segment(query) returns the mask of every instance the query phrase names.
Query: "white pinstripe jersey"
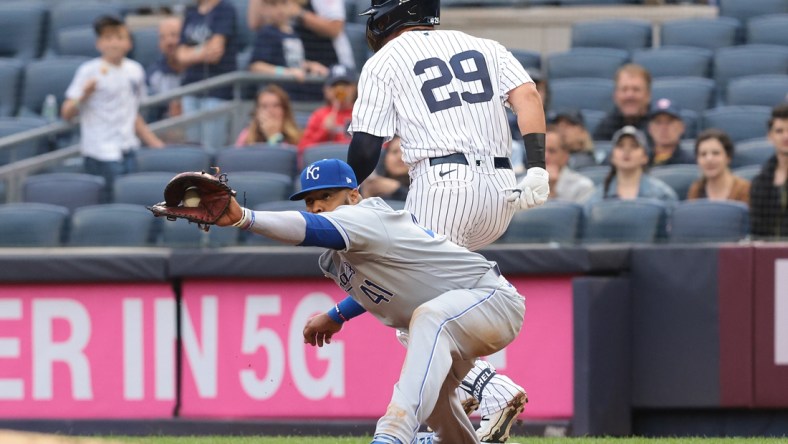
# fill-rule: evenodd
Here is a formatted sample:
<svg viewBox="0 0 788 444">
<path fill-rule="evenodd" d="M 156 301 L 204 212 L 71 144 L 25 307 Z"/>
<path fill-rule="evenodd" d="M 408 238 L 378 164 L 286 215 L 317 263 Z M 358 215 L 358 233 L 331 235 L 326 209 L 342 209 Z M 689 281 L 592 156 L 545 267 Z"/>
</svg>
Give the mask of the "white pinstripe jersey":
<svg viewBox="0 0 788 444">
<path fill-rule="evenodd" d="M 404 162 L 411 166 L 425 158 L 442 156 L 458 152 L 501 157 L 509 157 L 511 153 L 511 135 L 504 105 L 511 90 L 532 80 L 514 56 L 499 43 L 491 40 L 474 37 L 459 31 L 412 30 L 404 33 L 390 41 L 364 64 L 359 80 L 358 97 L 354 107 L 350 131 L 367 133 L 389 139 L 395 134 L 401 137 Z"/>
</svg>

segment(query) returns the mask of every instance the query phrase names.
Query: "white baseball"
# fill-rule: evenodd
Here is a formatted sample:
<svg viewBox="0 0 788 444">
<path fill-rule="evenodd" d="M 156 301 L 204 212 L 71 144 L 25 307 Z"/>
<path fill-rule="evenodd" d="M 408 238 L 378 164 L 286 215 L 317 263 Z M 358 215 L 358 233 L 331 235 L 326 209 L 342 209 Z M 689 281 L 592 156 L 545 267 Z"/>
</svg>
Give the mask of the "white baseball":
<svg viewBox="0 0 788 444">
<path fill-rule="evenodd" d="M 183 201 L 183 207 L 195 207 L 199 206 L 201 199 L 197 187 L 190 187 L 185 190 Z"/>
</svg>

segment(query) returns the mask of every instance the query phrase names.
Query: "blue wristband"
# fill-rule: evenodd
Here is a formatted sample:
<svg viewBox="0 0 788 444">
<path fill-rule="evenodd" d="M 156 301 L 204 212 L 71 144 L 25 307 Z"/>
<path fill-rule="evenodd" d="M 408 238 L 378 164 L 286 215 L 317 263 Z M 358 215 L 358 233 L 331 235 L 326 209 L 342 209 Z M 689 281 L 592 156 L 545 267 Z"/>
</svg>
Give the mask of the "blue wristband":
<svg viewBox="0 0 788 444">
<path fill-rule="evenodd" d="M 331 319 L 339 324 L 341 324 L 367 311 L 351 297 L 347 295 L 347 297 L 334 306 L 332 309 L 328 310 L 327 314 Z"/>
</svg>

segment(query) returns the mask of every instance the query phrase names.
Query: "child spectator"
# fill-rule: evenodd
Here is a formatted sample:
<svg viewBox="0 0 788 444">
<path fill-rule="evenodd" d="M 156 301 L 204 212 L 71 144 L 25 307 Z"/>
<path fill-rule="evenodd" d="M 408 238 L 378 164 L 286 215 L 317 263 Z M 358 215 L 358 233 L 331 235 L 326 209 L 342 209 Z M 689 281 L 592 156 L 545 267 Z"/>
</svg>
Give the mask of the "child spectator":
<svg viewBox="0 0 788 444">
<path fill-rule="evenodd" d="M 730 164 L 734 154 L 734 145 L 730 138 L 725 132 L 718 129 L 707 129 L 697 136 L 695 147 L 695 154 L 698 166 L 702 177 L 693 183 L 688 190 L 687 199 L 734 200 L 749 203 L 750 184 L 748 180 L 735 176 L 730 169 Z"/>
<path fill-rule="evenodd" d="M 197 6 L 191 6 L 186 9 L 180 43 L 176 52 L 178 63 L 185 68 L 181 84 L 186 85 L 237 70 L 237 44 L 236 11 L 231 0 L 199 0 Z M 198 141 L 211 149 L 216 149 L 227 144 L 229 120 L 225 117 L 215 117 L 210 121 L 203 122 L 200 127 L 190 128 L 188 138 L 192 141 Z M 232 98 L 232 87 L 213 88 L 205 94 L 184 96 L 182 100 L 183 113 L 187 114 L 192 112 L 210 110 L 222 105 L 225 101 Z"/>
<path fill-rule="evenodd" d="M 265 144 L 274 145 L 284 143 L 296 146 L 300 140 L 301 133 L 296 124 L 290 100 L 286 92 L 280 86 L 269 84 L 257 94 L 256 105 L 250 124 L 239 135 L 234 145 L 240 147 L 257 144 Z"/>
<path fill-rule="evenodd" d="M 784 103 L 773 108 L 768 124 L 768 138 L 775 148 L 775 155 L 768 160 L 759 174 L 753 179 L 750 197 L 750 210 L 751 232 L 754 236 L 783 238 L 788 237 L 788 103 Z"/>
<path fill-rule="evenodd" d="M 286 75 L 294 77 L 299 81 L 303 81 L 307 75 L 323 77 L 328 74 L 328 68 L 317 62 L 305 60 L 303 44 L 298 35 L 293 32 L 292 21 L 299 10 L 295 0 L 256 0 L 261 2 L 267 7 L 269 24 L 260 28 L 255 39 L 251 62 L 249 69 L 254 72 L 279 75 Z M 292 100 L 301 101 L 310 99 L 309 95 L 303 94 L 303 85 L 287 82 L 282 85 Z"/>
<path fill-rule="evenodd" d="M 335 65 L 331 67 L 329 76 L 324 87 L 325 105 L 315 110 L 310 117 L 299 146 L 300 151 L 307 149 L 311 146 L 320 143 L 328 142 L 349 143 L 351 138 L 347 131 L 352 115 L 352 110 L 357 94 L 357 88 L 355 75 L 350 69 L 342 65 Z"/>
<path fill-rule="evenodd" d="M 182 27 L 182 20 L 178 17 L 166 17 L 159 22 L 158 35 L 159 57 L 146 69 L 146 82 L 151 95 L 161 94 L 179 87 L 181 82 L 181 74 L 183 69 L 177 61 L 176 54 Z M 179 99 L 174 99 L 166 106 L 157 106 L 151 116 L 152 120 L 159 120 L 166 117 L 173 117 L 181 114 L 181 104 Z"/>
<path fill-rule="evenodd" d="M 81 64 L 66 92 L 61 114 L 66 121 L 80 115 L 81 152 L 84 160 L 84 168 L 87 173 L 102 176 L 106 180 L 105 199 L 109 197 L 116 176 L 132 172 L 135 167 L 135 153 L 140 145 L 140 137 L 146 145 L 156 148 L 163 147 L 164 143 L 152 132 L 138 112 L 140 101 L 146 96 L 145 71 L 139 63 L 126 57 L 132 47 L 130 32 L 120 19 L 110 16 L 101 16 L 94 23 L 94 29 L 97 37 L 96 46 L 101 56 Z"/>
<path fill-rule="evenodd" d="M 671 203 L 676 203 L 678 199 L 674 190 L 660 180 L 649 176 L 645 170 L 648 164 L 649 158 L 647 150 L 647 142 L 644 133 L 634 127 L 628 125 L 616 132 L 612 138 L 613 146 L 611 154 L 611 169 L 603 184 L 598 185 L 587 203 L 592 204 L 605 199 L 615 198 L 625 200 L 630 200 L 638 198 L 655 198 Z"/>
</svg>

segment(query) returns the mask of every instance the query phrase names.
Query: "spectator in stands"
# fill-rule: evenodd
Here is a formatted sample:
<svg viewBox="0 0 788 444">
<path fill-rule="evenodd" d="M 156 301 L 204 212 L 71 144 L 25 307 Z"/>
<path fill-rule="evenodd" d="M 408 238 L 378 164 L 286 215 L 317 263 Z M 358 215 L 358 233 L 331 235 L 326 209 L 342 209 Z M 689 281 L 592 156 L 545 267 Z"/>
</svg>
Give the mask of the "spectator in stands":
<svg viewBox="0 0 788 444">
<path fill-rule="evenodd" d="M 627 125 L 615 133 L 612 139 L 613 145 L 610 162 L 611 166 L 610 171 L 603 183 L 597 186 L 587 203 L 592 204 L 605 199 L 614 198 L 628 200 L 639 198 L 654 198 L 673 203 L 678 201 L 675 191 L 669 186 L 660 180 L 650 176 L 646 171 L 649 159 L 647 142 L 645 134 L 633 126 Z"/>
<path fill-rule="evenodd" d="M 651 166 L 679 164 L 690 164 L 695 163 L 695 159 L 688 153 L 682 150 L 680 144 L 682 136 L 685 131 L 685 125 L 680 114 L 680 110 L 675 107 L 669 99 L 663 98 L 656 101 L 649 116 L 648 132 L 653 142 L 653 148 L 650 162 Z"/>
<path fill-rule="evenodd" d="M 351 138 L 347 131 L 352 115 L 352 110 L 357 94 L 356 76 L 352 70 L 342 65 L 335 65 L 331 67 L 330 73 L 324 87 L 325 105 L 315 110 L 310 117 L 299 145 L 299 150 L 302 151 L 315 144 L 327 142 L 349 143 Z"/>
<path fill-rule="evenodd" d="M 584 118 L 580 112 L 572 110 L 559 113 L 550 119 L 550 123 L 561 136 L 561 140 L 570 154 L 568 166 L 575 169 L 597 164 L 594 154 L 594 144 L 592 139 L 584 124 Z"/>
<path fill-rule="evenodd" d="M 730 164 L 734 154 L 734 145 L 731 139 L 724 131 L 717 129 L 707 129 L 697 136 L 695 147 L 695 154 L 701 177 L 691 185 L 688 191 L 687 199 L 734 200 L 749 203 L 750 184 L 748 180 L 735 176 L 730 169 Z"/>
<path fill-rule="evenodd" d="M 576 172 L 569 167 L 570 153 L 566 144 L 562 142 L 561 134 L 552 126 L 547 129 L 545 140 L 545 151 L 546 169 L 549 173 L 550 191 L 550 199 L 556 199 L 582 203 L 594 192 L 594 185 L 592 180 Z"/>
<path fill-rule="evenodd" d="M 627 125 L 631 125 L 642 131 L 646 131 L 651 95 L 651 75 L 646 69 L 639 65 L 630 63 L 619 68 L 615 76 L 615 86 L 613 96 L 615 109 L 604 118 L 595 129 L 593 136 L 593 140 L 609 140 L 616 131 Z"/>
<path fill-rule="evenodd" d="M 349 39 L 344 31 L 346 14 L 344 1 L 332 0 L 297 0 L 298 9 L 295 15 L 294 32 L 301 38 L 304 48 L 304 59 L 314 61 L 326 66 L 339 64 L 355 69 L 355 61 Z M 271 20 L 267 15 L 270 9 L 256 5 L 257 10 L 251 13 L 248 18 L 251 29 L 256 30 Z M 303 85 L 304 93 L 307 101 L 321 101 L 323 94 L 319 85 Z M 250 3 L 263 1 L 261 0 L 250 0 Z"/>
<path fill-rule="evenodd" d="M 237 70 L 237 44 L 236 11 L 231 0 L 198 0 L 197 5 L 186 8 L 180 40 L 176 53 L 178 63 L 185 68 L 181 84 L 186 85 Z M 218 116 L 190 129 L 188 136 L 190 140 L 201 142 L 204 146 L 214 149 L 224 146 L 227 142 L 229 119 L 224 116 Z M 210 89 L 207 93 L 183 96 L 182 107 L 185 114 L 213 109 L 220 106 L 232 97 L 232 86 Z"/>
<path fill-rule="evenodd" d="M 147 94 L 144 68 L 137 62 L 126 57 L 132 47 L 131 35 L 123 21 L 113 16 L 101 16 L 93 23 L 97 38 L 95 44 L 101 56 L 81 64 L 65 93 L 66 98 L 61 109 L 62 118 L 69 121 L 80 114 L 81 151 L 84 161 L 84 168 L 87 173 L 102 176 L 106 180 L 105 199 L 109 197 L 115 177 L 133 171 L 135 167 L 135 153 L 140 145 L 140 138 L 146 145 L 156 148 L 164 147 L 164 143 L 152 132 L 139 113 L 139 103 Z"/>
<path fill-rule="evenodd" d="M 296 146 L 300 142 L 301 132 L 296 123 L 290 100 L 287 93 L 280 87 L 270 83 L 257 94 L 256 105 L 249 125 L 239 135 L 235 143 L 237 147 L 259 144 L 265 144 L 274 145 L 284 143 Z"/>
<path fill-rule="evenodd" d="M 788 237 L 788 103 L 784 103 L 773 108 L 768 124 L 767 138 L 775 146 L 775 155 L 768 160 L 759 174 L 753 179 L 750 197 L 750 210 L 751 234 L 760 237 Z"/>
<path fill-rule="evenodd" d="M 402 159 L 402 154 L 399 136 L 395 136 L 386 146 L 382 159 L 374 173 L 363 182 L 362 189 L 364 197 L 380 197 L 389 200 L 405 201 L 407 196 L 410 183 L 409 173 L 409 169 Z"/>
<path fill-rule="evenodd" d="M 159 23 L 158 33 L 159 39 L 158 43 L 160 55 L 146 70 L 146 82 L 151 95 L 161 94 L 179 87 L 181 82 L 181 74 L 183 70 L 176 58 L 176 52 L 180 38 L 182 23 L 181 18 L 173 16 L 162 19 Z M 173 117 L 181 114 L 181 104 L 180 99 L 174 99 L 166 106 L 159 106 L 154 109 L 151 116 L 152 120 L 159 120 L 166 117 Z"/>
<path fill-rule="evenodd" d="M 294 33 L 292 22 L 294 16 L 301 10 L 295 0 L 254 0 L 249 4 L 259 2 L 265 3 L 268 13 L 269 23 L 258 30 L 255 40 L 249 69 L 254 72 L 283 76 L 291 76 L 302 82 L 308 75 L 324 77 L 328 72 L 328 68 L 317 62 L 304 60 L 304 48 L 301 40 L 298 35 Z M 309 96 L 302 93 L 304 85 L 287 81 L 282 85 L 292 99 L 297 101 L 308 100 Z"/>
</svg>

